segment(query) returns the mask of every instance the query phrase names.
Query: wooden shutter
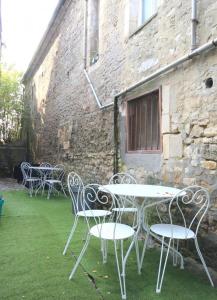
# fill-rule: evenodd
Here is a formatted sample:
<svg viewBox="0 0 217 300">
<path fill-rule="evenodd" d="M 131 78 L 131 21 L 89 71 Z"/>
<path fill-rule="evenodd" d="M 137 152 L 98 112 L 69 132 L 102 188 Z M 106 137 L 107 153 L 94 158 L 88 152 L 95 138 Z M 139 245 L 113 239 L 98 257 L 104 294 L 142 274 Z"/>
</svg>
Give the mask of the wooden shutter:
<svg viewBox="0 0 217 300">
<path fill-rule="evenodd" d="M 151 151 L 160 150 L 160 123 L 159 100 L 159 92 L 158 90 L 138 98 L 128 101 L 127 128 L 127 139 L 128 151 Z"/>
</svg>

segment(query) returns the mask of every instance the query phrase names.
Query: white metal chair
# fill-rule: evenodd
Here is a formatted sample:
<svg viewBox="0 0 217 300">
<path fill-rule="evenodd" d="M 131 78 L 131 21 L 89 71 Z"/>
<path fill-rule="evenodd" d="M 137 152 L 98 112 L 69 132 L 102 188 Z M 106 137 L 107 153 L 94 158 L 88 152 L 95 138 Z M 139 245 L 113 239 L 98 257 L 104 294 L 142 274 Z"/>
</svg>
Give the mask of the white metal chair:
<svg viewBox="0 0 217 300">
<path fill-rule="evenodd" d="M 91 185 L 87 185 L 84 189 L 83 193 L 85 195 L 83 203 L 84 213 L 88 228 L 88 232 L 85 244 L 84 245 L 70 274 L 69 279 L 73 277 L 89 244 L 91 237 L 95 237 L 100 239 L 102 243 L 110 241 L 113 241 L 114 245 L 116 263 L 122 299 L 126 299 L 126 290 L 125 275 L 126 263 L 129 255 L 133 246 L 135 245 L 137 257 L 138 271 L 139 269 L 139 257 L 138 242 L 137 238 L 138 234 L 138 229 L 136 232 L 133 227 L 122 223 L 122 216 L 124 211 L 121 209 L 116 212 L 116 217 L 114 221 L 107 217 L 112 213 L 113 208 L 117 207 L 124 208 L 124 201 L 120 198 L 116 197 L 102 187 L 97 190 Z M 107 215 L 102 218 L 95 217 L 93 213 L 91 222 L 90 219 L 90 213 L 92 212 L 90 204 L 96 207 L 106 207 L 107 211 Z M 129 239 L 130 239 L 130 244 L 127 248 L 126 252 L 124 253 L 123 241 Z M 116 244 L 120 241 L 120 247 Z M 89 206 L 90 210 L 85 209 Z M 118 250 L 120 250 L 120 254 L 118 254 Z M 93 219 L 95 224 L 93 226 Z"/>
<path fill-rule="evenodd" d="M 41 169 L 43 170 L 39 170 L 40 176 L 41 174 L 42 182 L 42 195 L 44 194 L 45 182 L 45 180 L 52 179 L 52 172 L 54 171 L 47 169 Z M 40 165 L 40 167 L 45 168 L 50 168 L 53 166 L 50 163 L 46 162 L 42 162 Z M 62 168 L 62 165 L 61 166 Z"/>
<path fill-rule="evenodd" d="M 122 200 L 124 204 L 124 207 L 114 207 L 113 210 L 115 212 L 121 210 L 127 213 L 134 213 L 134 226 L 136 226 L 138 221 L 137 219 L 137 215 L 138 209 L 130 204 L 134 201 L 135 197 L 125 196 L 121 196 Z M 136 180 L 133 176 L 128 173 L 116 173 L 110 178 L 109 183 L 110 184 L 137 184 Z"/>
<path fill-rule="evenodd" d="M 40 165 L 40 167 L 52 167 L 52 165 L 50 163 L 46 162 L 42 162 Z"/>
<path fill-rule="evenodd" d="M 56 189 L 59 187 L 62 191 L 66 197 L 68 197 L 67 196 L 64 189 L 63 185 L 64 175 L 65 175 L 64 166 L 62 165 L 56 165 L 54 168 L 54 169 L 48 178 L 44 180 L 44 185 L 47 185 L 48 187 L 48 192 L 47 199 L 49 199 L 51 194 L 53 190 L 57 191 L 58 193 L 60 192 Z"/>
<path fill-rule="evenodd" d="M 74 222 L 64 249 L 63 254 L 64 255 L 65 255 L 71 241 L 76 228 L 78 223 L 79 217 L 83 218 L 89 216 L 90 218 L 94 217 L 99 218 L 107 216 L 111 214 L 111 213 L 106 210 L 102 210 L 96 209 L 95 210 L 94 203 L 87 206 L 85 212 L 83 208 L 84 197 L 86 197 L 84 193 L 83 194 L 84 185 L 79 175 L 74 172 L 69 172 L 67 181 L 69 193 L 71 197 L 74 214 Z M 105 262 L 106 256 L 103 254 L 105 253 L 103 245 L 102 244 L 103 259 Z M 98 189 L 98 185 L 94 184 L 96 185 L 92 185 L 92 188 Z"/>
<path fill-rule="evenodd" d="M 155 224 L 150 227 L 150 231 L 155 234 L 161 237 L 161 250 L 159 266 L 157 279 L 156 290 L 157 293 L 160 293 L 161 291 L 165 271 L 169 253 L 172 247 L 170 242 L 173 242 L 173 246 L 176 245 L 178 251 L 178 245 L 179 240 L 186 240 L 193 239 L 195 244 L 196 249 L 203 266 L 207 275 L 212 286 L 214 285 L 205 262 L 201 252 L 198 244 L 197 235 L 201 222 L 203 218 L 206 213 L 209 206 L 210 200 L 209 194 L 207 190 L 199 186 L 190 186 L 192 187 L 185 188 L 174 197 L 170 200 L 168 209 L 169 215 L 169 223 L 165 224 Z M 165 246 L 165 239 L 168 239 L 167 249 L 165 259 L 163 265 L 163 254 Z M 147 243 L 145 241 L 144 246 L 146 247 Z M 146 239 L 149 237 L 147 235 Z"/>
<path fill-rule="evenodd" d="M 40 186 L 41 182 L 42 182 L 40 177 L 34 177 L 32 176 L 32 172 L 30 168 L 31 166 L 31 164 L 27 162 L 22 162 L 21 165 L 21 170 L 23 177 L 23 182 L 22 182 L 25 187 L 28 188 L 29 194 L 32 198 L 32 195 L 34 191 L 35 187 L 36 189 Z"/>
</svg>

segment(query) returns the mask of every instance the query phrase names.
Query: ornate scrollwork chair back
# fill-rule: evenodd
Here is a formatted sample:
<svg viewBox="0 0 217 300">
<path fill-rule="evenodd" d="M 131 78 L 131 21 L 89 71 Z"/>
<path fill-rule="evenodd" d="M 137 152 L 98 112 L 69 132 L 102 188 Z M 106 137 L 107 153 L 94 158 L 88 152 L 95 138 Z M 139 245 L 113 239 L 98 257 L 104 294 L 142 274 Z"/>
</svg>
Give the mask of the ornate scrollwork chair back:
<svg viewBox="0 0 217 300">
<path fill-rule="evenodd" d="M 83 198 L 83 191 L 84 185 L 81 178 L 78 174 L 74 172 L 70 172 L 68 175 L 67 183 L 68 187 L 68 189 L 72 202 L 73 209 L 74 213 L 75 214 L 83 208 L 82 204 Z"/>
<path fill-rule="evenodd" d="M 169 215 L 170 223 L 182 226 L 186 229 L 186 234 L 184 238 L 187 239 L 189 233 L 193 230 L 196 237 L 202 220 L 206 213 L 209 207 L 210 203 L 210 199 L 209 194 L 207 190 L 199 186 L 192 186 L 184 189 L 171 200 L 169 206 Z"/>
</svg>

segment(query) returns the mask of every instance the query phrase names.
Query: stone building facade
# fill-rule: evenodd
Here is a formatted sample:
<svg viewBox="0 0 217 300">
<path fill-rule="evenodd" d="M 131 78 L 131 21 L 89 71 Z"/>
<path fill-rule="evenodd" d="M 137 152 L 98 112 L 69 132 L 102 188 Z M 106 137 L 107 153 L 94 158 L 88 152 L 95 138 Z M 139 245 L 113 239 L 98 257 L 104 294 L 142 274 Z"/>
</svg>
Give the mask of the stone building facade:
<svg viewBox="0 0 217 300">
<path fill-rule="evenodd" d="M 85 182 L 93 182 L 106 183 L 113 172 L 129 170 L 141 182 L 161 182 L 181 186 L 197 183 L 209 188 L 216 183 L 217 173 L 217 43 L 217 4 L 215 0 L 195 0 L 196 11 L 192 18 L 192 1 L 170 0 L 154 0 L 152 7 L 148 7 L 145 0 L 60 0 L 49 26 L 24 76 L 26 106 L 30 120 L 26 128 L 30 151 L 34 160 L 64 163 L 68 170 L 74 170 L 83 177 Z M 146 130 L 131 116 L 130 110 L 136 117 L 136 103 L 147 103 L 154 91 L 157 96 L 157 105 L 153 105 L 146 114 L 155 118 L 146 124 L 149 132 L 154 128 L 151 137 L 146 133 L 146 142 L 142 143 L 140 131 Z M 217 203 L 214 196 L 211 210 L 204 224 L 204 245 L 208 239 L 212 238 L 211 248 L 217 245 Z M 214 253 L 211 249 L 207 252 L 212 253 L 212 266 Z M 136 133 L 134 138 L 134 129 L 138 127 Z M 142 120 L 141 115 L 137 120 Z"/>
</svg>

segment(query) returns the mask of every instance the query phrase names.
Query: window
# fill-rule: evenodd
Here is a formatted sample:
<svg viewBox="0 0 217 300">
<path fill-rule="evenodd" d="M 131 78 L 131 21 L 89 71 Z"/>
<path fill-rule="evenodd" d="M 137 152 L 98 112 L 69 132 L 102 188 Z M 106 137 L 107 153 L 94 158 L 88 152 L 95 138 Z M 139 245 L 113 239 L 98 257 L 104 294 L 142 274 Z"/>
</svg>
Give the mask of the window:
<svg viewBox="0 0 217 300">
<path fill-rule="evenodd" d="M 128 0 L 129 2 L 129 8 L 127 7 L 129 13 L 129 17 L 126 12 L 126 25 L 125 30 L 126 34 L 132 35 L 137 32 L 146 24 L 156 15 L 157 11 L 157 1 L 159 0 Z"/>
<path fill-rule="evenodd" d="M 144 24 L 149 18 L 153 16 L 156 12 L 157 0 L 141 0 L 141 5 L 140 22 L 139 26 L 140 25 Z"/>
<path fill-rule="evenodd" d="M 96 63 L 99 57 L 99 12 L 100 0 L 90 0 L 89 3 L 89 27 L 88 25 L 89 31 L 89 49 L 90 65 Z"/>
<path fill-rule="evenodd" d="M 157 90 L 152 92 L 138 98 L 131 100 L 127 101 L 127 151 L 159 151 L 161 146 L 160 139 L 160 103 L 159 90 Z"/>
</svg>

